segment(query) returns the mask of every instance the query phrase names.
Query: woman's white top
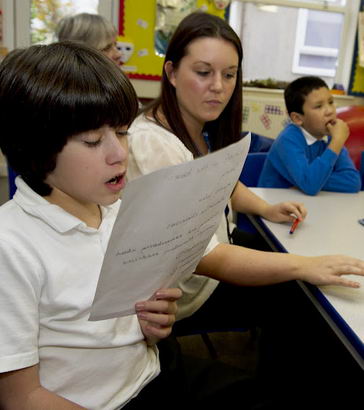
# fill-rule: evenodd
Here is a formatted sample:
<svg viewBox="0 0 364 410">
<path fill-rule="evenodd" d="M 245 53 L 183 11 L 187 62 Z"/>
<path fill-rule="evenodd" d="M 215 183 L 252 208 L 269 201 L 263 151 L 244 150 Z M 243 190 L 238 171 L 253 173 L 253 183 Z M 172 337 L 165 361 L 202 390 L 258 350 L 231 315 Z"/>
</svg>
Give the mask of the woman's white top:
<svg viewBox="0 0 364 410">
<path fill-rule="evenodd" d="M 178 138 L 173 133 L 158 125 L 155 121 L 148 119 L 142 113 L 133 123 L 129 129 L 129 148 L 128 179 L 132 180 L 143 175 L 148 174 L 161 168 L 184 163 L 194 159 L 192 154 Z M 178 319 L 190 316 L 193 313 L 205 302 L 215 289 L 218 284 L 217 280 L 193 274 L 188 278 L 178 284 L 183 292 L 183 296 L 178 302 Z M 220 242 L 227 242 L 225 217 L 223 223 L 219 225 L 219 230 L 212 238 L 204 254 L 209 253 Z M 217 235 L 220 230 L 225 237 L 222 241 Z"/>
</svg>

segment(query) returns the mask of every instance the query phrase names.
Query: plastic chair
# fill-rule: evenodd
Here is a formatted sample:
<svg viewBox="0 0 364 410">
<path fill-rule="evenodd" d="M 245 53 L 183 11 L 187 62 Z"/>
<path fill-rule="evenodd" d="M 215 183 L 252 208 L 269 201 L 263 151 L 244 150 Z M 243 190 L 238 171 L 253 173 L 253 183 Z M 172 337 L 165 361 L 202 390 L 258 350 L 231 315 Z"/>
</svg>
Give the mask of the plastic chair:
<svg viewBox="0 0 364 410">
<path fill-rule="evenodd" d="M 364 106 L 346 106 L 337 108 L 337 117 L 343 120 L 348 124 L 350 130 L 350 134 L 345 144 L 345 145 L 349 152 L 349 154 L 353 161 L 357 169 L 360 170 L 362 162 L 361 160 L 362 156 L 362 151 L 364 151 Z"/>
<path fill-rule="evenodd" d="M 212 341 L 211 340 L 209 335 L 215 333 L 219 334 L 227 332 L 249 332 L 249 342 L 255 342 L 258 336 L 258 332 L 255 327 L 245 328 L 230 328 L 202 329 L 197 329 L 195 331 L 184 333 L 177 334 L 177 338 L 185 336 L 200 336 L 209 354 L 212 359 L 218 359 L 219 355 Z"/>
<path fill-rule="evenodd" d="M 266 159 L 269 152 L 254 152 L 252 153 L 248 153 L 244 166 L 239 179 L 244 184 L 249 187 L 257 187 L 259 178 Z M 237 213 L 236 218 L 236 224 L 238 228 L 244 231 L 250 232 L 254 233 L 257 230 L 253 226 L 245 214 Z"/>
<path fill-rule="evenodd" d="M 257 134 L 252 132 L 251 135 L 251 141 L 249 151 L 249 153 L 256 152 L 268 152 L 271 146 L 274 141 L 274 139 Z M 244 136 L 248 132 L 243 132 Z"/>
<path fill-rule="evenodd" d="M 9 195 L 9 199 L 11 199 L 15 193 L 16 189 L 15 180 L 17 174 L 8 166 L 7 168 L 8 174 L 8 183 Z"/>
<path fill-rule="evenodd" d="M 361 190 L 364 190 L 364 150 L 363 152 L 362 150 L 361 155 L 360 169 L 359 169 L 362 182 Z"/>
<path fill-rule="evenodd" d="M 244 184 L 249 187 L 257 187 L 259 178 L 266 159 L 269 152 L 253 152 L 248 154 L 244 166 L 239 179 Z"/>
</svg>

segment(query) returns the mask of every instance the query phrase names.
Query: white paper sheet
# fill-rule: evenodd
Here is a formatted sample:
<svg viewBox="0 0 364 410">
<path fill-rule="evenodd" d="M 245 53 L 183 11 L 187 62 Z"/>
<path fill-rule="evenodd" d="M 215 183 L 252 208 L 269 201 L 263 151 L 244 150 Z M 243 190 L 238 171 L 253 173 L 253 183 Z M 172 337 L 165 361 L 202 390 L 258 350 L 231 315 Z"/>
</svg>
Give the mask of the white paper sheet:
<svg viewBox="0 0 364 410">
<path fill-rule="evenodd" d="M 149 299 L 158 288 L 171 286 L 184 275 L 188 276 L 193 273 L 219 223 L 231 193 L 240 175 L 250 144 L 250 135 L 240 141 L 214 153 L 187 163 L 162 169 L 137 179 L 128 184 L 122 196 L 122 203 L 111 236 L 105 256 L 89 320 L 99 320 L 133 314 L 135 302 Z"/>
</svg>

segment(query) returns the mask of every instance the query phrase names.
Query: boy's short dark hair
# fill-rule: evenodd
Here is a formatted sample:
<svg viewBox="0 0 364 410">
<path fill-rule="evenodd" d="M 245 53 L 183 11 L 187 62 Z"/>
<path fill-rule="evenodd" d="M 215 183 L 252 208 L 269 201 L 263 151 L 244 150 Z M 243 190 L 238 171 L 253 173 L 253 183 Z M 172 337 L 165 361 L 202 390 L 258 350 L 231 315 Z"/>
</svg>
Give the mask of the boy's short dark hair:
<svg viewBox="0 0 364 410">
<path fill-rule="evenodd" d="M 326 82 L 320 78 L 315 76 L 305 76 L 295 80 L 289 84 L 286 88 L 284 92 L 284 97 L 287 110 L 289 115 L 292 112 L 296 112 L 303 115 L 303 106 L 305 101 L 305 97 L 314 90 L 318 89 L 323 87 L 328 88 Z"/>
<path fill-rule="evenodd" d="M 57 155 L 63 148 L 71 136 L 107 125 L 114 127 L 129 125 L 137 115 L 138 107 L 137 98 L 133 87 L 128 79 L 114 63 L 100 52 L 83 44 L 63 41 L 49 45 L 39 45 L 12 51 L 0 65 L 0 121 L 2 129 L 0 139 L 0 148 L 6 157 L 11 168 L 21 175 L 31 188 L 43 196 L 50 194 L 51 188 L 44 181 L 47 175 L 55 169 Z"/>
</svg>

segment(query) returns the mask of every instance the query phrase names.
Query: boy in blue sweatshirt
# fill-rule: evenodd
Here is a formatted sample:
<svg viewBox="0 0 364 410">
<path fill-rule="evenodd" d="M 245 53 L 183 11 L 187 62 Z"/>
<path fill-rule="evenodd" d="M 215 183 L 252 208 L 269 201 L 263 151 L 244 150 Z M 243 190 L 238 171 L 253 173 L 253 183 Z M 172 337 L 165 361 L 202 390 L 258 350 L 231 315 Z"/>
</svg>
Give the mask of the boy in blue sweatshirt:
<svg viewBox="0 0 364 410">
<path fill-rule="evenodd" d="M 353 163 L 344 144 L 349 135 L 349 129 L 346 123 L 336 117 L 336 111 L 333 97 L 324 81 L 318 77 L 306 76 L 298 79 L 289 84 L 284 93 L 286 107 L 291 121 L 279 135 L 272 145 L 259 180 L 259 187 L 285 188 L 296 187 L 309 195 L 315 195 L 322 190 L 338 192 L 354 193 L 359 191 L 361 187 L 360 175 Z"/>
</svg>

